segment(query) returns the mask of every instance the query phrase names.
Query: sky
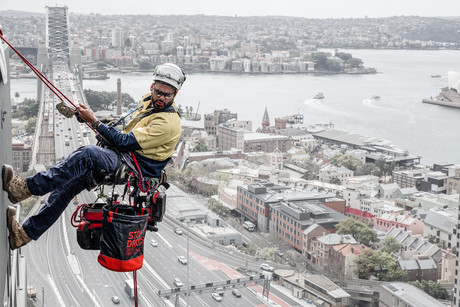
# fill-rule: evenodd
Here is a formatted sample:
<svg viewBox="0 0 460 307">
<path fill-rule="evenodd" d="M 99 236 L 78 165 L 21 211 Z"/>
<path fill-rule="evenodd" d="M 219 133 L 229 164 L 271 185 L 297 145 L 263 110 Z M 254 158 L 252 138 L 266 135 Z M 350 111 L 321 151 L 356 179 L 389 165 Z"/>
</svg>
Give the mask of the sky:
<svg viewBox="0 0 460 307">
<path fill-rule="evenodd" d="M 121 14 L 138 15 L 142 14 L 161 15 L 193 15 L 198 14 L 228 16 L 263 16 L 272 15 L 291 16 L 311 18 L 351 18 L 405 16 L 411 15 L 428 17 L 445 16 L 460 16 L 460 1 L 456 0 L 331 0 L 285 0 L 281 1 L 265 0 L 179 0 L 170 1 L 140 0 L 129 1 L 123 0 L 53 0 L 0 0 L 0 10 L 14 10 L 45 13 L 45 6 L 68 6 L 70 13 L 97 13 L 105 15 Z"/>
</svg>

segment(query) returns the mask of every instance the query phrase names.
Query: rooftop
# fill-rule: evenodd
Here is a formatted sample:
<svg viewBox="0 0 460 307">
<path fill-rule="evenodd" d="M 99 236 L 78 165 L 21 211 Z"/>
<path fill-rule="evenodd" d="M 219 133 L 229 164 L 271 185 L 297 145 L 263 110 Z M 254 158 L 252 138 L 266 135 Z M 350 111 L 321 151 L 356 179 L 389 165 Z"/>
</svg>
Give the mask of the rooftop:
<svg viewBox="0 0 460 307">
<path fill-rule="evenodd" d="M 440 302 L 429 295 L 422 290 L 414 286 L 407 283 L 399 282 L 392 282 L 390 283 L 386 283 L 381 286 L 391 293 L 403 301 L 411 306 L 416 306 L 445 307 L 445 305 Z"/>
</svg>

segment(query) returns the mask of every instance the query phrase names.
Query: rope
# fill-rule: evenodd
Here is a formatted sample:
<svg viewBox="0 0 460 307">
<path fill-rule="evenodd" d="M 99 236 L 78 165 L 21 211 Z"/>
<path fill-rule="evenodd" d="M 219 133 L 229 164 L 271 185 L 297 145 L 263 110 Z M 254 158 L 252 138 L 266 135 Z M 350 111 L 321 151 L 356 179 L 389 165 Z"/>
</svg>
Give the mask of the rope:
<svg viewBox="0 0 460 307">
<path fill-rule="evenodd" d="M 131 152 L 131 157 L 132 155 L 133 160 L 138 172 L 138 186 L 141 191 L 145 193 L 149 191 L 150 189 L 150 183 L 147 181 L 146 180 L 147 187 L 148 185 L 147 189 L 144 189 L 142 184 L 143 182 L 142 178 L 142 174 L 136 158 L 133 152 Z"/>
<path fill-rule="evenodd" d="M 134 289 L 135 306 L 136 307 L 138 307 L 138 296 L 137 279 L 137 271 L 133 271 L 133 275 Z"/>
<path fill-rule="evenodd" d="M 71 218 L 71 223 L 73 227 L 78 227 L 79 224 L 83 219 L 82 207 L 87 205 L 85 204 L 79 204 L 76 209 L 72 215 Z"/>
</svg>

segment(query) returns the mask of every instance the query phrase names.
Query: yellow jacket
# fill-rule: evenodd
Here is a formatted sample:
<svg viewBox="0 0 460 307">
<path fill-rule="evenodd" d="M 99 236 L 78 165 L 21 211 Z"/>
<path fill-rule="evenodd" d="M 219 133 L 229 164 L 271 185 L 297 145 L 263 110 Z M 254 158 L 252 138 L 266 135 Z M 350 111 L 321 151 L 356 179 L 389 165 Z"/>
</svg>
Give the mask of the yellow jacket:
<svg viewBox="0 0 460 307">
<path fill-rule="evenodd" d="M 180 138 L 181 134 L 181 123 L 180 118 L 177 112 L 160 112 L 147 115 L 151 110 L 148 107 L 151 101 L 150 94 L 146 94 L 141 101 L 142 107 L 133 113 L 132 119 L 127 125 L 123 131 L 123 133 L 133 132 L 134 135 L 141 148 L 135 152 L 145 157 L 158 161 L 163 161 L 171 157 L 176 145 Z M 172 106 L 176 111 L 175 103 L 173 102 Z"/>
</svg>

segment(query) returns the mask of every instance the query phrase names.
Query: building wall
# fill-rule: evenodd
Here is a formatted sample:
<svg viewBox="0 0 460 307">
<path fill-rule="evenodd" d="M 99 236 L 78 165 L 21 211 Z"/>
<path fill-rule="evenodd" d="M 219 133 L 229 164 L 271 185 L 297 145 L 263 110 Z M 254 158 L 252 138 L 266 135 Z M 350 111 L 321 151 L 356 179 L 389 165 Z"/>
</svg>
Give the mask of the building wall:
<svg viewBox="0 0 460 307">
<path fill-rule="evenodd" d="M 319 225 L 316 228 L 310 231 L 306 234 L 304 232 L 302 239 L 302 252 L 303 256 L 307 257 L 307 259 L 311 260 L 311 258 L 308 252 L 308 251 L 312 250 L 312 240 L 320 236 L 323 236 L 329 233 L 323 226 Z"/>
<path fill-rule="evenodd" d="M 446 194 L 450 195 L 451 194 L 456 194 L 460 193 L 460 177 L 453 177 L 449 178 L 448 177 L 446 184 Z"/>
<path fill-rule="evenodd" d="M 457 239 L 454 233 L 452 232 L 447 232 L 438 228 L 431 226 L 433 225 L 424 224 L 423 230 L 423 234 L 426 238 L 430 237 L 430 236 L 435 238 L 435 239 L 434 243 L 439 243 L 443 241 L 445 242 L 443 246 L 443 248 L 452 248 L 456 246 Z"/>
<path fill-rule="evenodd" d="M 18 146 L 13 146 L 12 148 L 13 162 L 12 167 L 13 165 L 14 170 L 21 173 L 21 172 L 25 172 L 28 170 L 30 161 L 31 161 L 32 150 L 30 147 Z"/>
<path fill-rule="evenodd" d="M 217 129 L 217 142 L 219 150 L 229 150 L 233 148 L 243 150 L 244 146 L 244 131 L 241 129 L 236 129 L 231 127 L 227 127 L 219 125 Z"/>
<path fill-rule="evenodd" d="M 9 68 L 9 48 L 4 48 L 0 50 L 4 54 L 0 54 L 0 63 L 4 57 L 6 63 L 6 67 L 0 66 L 0 131 L 1 129 L 0 138 L 2 146 L 2 152 L 0 156 L 0 161 L 1 165 L 6 164 L 12 164 L 12 140 L 11 109 L 10 84 L 8 66 Z M 12 267 L 8 268 L 10 264 L 11 260 L 8 260 L 10 256 L 10 251 L 8 247 L 7 239 L 6 210 L 7 206 L 11 204 L 7 197 L 6 193 L 2 192 L 0 196 L 0 203 L 2 210 L 0 210 L 0 246 L 4 246 L 0 250 L 0 257 L 2 264 L 0 267 L 0 289 L 1 301 L 4 306 L 9 306 L 8 301 L 12 299 L 10 291 L 15 285 L 11 285 L 11 277 L 10 275 Z M 25 300 L 18 299 L 17 304 L 25 303 Z M 2 79 L 2 72 L 7 75 L 7 79 Z"/>
<path fill-rule="evenodd" d="M 292 140 L 286 137 L 285 139 L 264 139 L 258 140 L 244 141 L 244 151 L 247 152 L 259 151 L 268 152 L 272 152 L 277 148 L 282 152 L 287 152 L 292 146 Z"/>
<path fill-rule="evenodd" d="M 388 220 L 380 217 L 375 217 L 374 222 L 374 227 L 381 230 L 386 231 L 388 231 L 392 227 L 401 228 L 405 230 L 406 231 L 411 231 L 413 235 L 421 234 L 419 235 L 424 235 L 423 226 L 424 225 L 422 220 L 418 219 L 414 220 L 413 222 L 409 224 L 405 224 L 405 223 L 392 220 Z"/>
<path fill-rule="evenodd" d="M 244 217 L 257 224 L 257 229 L 263 232 L 268 231 L 269 223 L 269 209 L 268 204 L 261 200 L 254 194 L 250 193 L 246 188 L 242 186 L 238 186 L 237 191 L 237 207 Z"/>
</svg>

